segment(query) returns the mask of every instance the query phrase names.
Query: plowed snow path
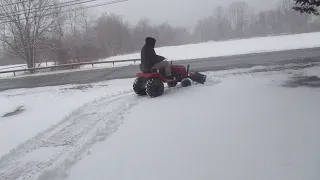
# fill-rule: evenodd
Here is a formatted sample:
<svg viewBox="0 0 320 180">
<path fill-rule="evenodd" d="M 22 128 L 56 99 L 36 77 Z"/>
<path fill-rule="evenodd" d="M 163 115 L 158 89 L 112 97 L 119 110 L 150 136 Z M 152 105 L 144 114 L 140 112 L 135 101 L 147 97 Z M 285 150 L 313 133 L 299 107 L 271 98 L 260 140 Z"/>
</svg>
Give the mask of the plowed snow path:
<svg viewBox="0 0 320 180">
<path fill-rule="evenodd" d="M 123 119 L 123 115 L 136 105 L 141 98 L 136 96 L 129 92 L 118 95 L 97 100 L 95 102 L 85 105 L 73 112 L 73 113 L 51 128 L 32 139 L 21 145 L 16 149 L 12 151 L 1 159 L 0 160 L 0 179 L 2 180 L 43 179 L 47 179 L 54 170 L 56 179 L 57 173 L 63 176 L 73 164 L 80 160 L 82 156 L 88 153 L 88 149 L 95 143 L 105 139 L 110 133 L 114 132 L 121 123 Z"/>
</svg>

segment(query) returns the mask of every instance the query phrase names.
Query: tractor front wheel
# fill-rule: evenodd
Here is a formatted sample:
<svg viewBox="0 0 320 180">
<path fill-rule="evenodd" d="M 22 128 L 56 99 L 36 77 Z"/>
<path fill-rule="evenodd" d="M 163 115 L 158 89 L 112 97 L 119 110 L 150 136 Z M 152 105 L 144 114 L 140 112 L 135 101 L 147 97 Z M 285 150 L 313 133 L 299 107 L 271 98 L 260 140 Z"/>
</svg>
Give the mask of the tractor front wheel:
<svg viewBox="0 0 320 180">
<path fill-rule="evenodd" d="M 157 78 L 153 78 L 149 79 L 146 83 L 146 91 L 147 95 L 151 97 L 152 98 L 157 97 L 162 95 L 164 91 L 164 85 L 161 79 Z"/>
<path fill-rule="evenodd" d="M 192 85 L 192 80 L 189 78 L 184 78 L 181 82 L 181 86 L 183 87 L 187 87 Z"/>
</svg>

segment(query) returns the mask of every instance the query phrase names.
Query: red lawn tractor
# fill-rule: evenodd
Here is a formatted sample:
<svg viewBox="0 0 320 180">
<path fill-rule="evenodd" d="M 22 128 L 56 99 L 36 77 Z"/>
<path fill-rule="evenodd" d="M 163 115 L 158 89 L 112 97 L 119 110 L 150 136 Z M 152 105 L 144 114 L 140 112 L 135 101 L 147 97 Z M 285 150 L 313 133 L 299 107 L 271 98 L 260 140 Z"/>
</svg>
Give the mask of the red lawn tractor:
<svg viewBox="0 0 320 180">
<path fill-rule="evenodd" d="M 175 80 L 171 80 L 169 81 L 165 79 L 165 73 L 164 69 L 160 69 L 159 71 L 155 71 L 146 73 L 140 72 L 136 74 L 136 78 L 133 84 L 133 89 L 136 94 L 141 96 L 143 95 L 147 95 L 151 97 L 152 98 L 157 97 L 162 95 L 164 91 L 164 82 L 165 84 L 166 82 L 169 87 L 174 87 L 180 82 L 182 87 L 187 87 L 192 85 L 192 82 L 196 82 L 202 84 L 204 84 L 206 80 L 206 75 L 204 75 L 198 72 L 189 72 L 190 66 L 189 64 L 186 69 L 186 67 L 181 65 L 172 65 L 172 61 L 170 65 L 171 67 L 172 74 L 175 78 Z"/>
</svg>

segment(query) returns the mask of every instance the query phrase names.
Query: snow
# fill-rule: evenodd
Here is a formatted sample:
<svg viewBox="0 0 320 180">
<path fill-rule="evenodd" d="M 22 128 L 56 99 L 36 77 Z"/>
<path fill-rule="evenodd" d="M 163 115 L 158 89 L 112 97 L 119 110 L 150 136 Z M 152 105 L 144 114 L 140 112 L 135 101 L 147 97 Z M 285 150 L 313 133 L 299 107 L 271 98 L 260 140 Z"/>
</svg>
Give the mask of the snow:
<svg viewBox="0 0 320 180">
<path fill-rule="evenodd" d="M 89 85 L 69 85 L 53 87 L 48 87 L 29 89 L 22 89 L 5 91 L 0 93 L 0 151 L 0 157 L 13 148 L 24 142 L 57 123 L 76 109 L 87 103 L 89 103 L 94 100 L 107 96 L 116 95 L 125 91 L 121 88 L 125 84 L 119 85 L 119 82 L 132 83 L 128 80 L 117 81 L 113 81 L 95 84 L 96 85 Z M 19 106 L 24 106 L 25 111 L 18 115 L 7 117 L 2 117 L 4 114 L 12 111 Z"/>
<path fill-rule="evenodd" d="M 166 88 L 164 95 L 157 98 L 140 97 L 133 94 L 132 89 L 133 78 L 109 81 L 81 86 L 75 85 L 15 90 L 0 92 L 0 118 L 0 151 L 3 156 L 0 160 L 0 179 L 60 180 L 113 179 L 175 179 L 237 179 L 241 180 L 256 179 L 318 179 L 320 175 L 318 169 L 320 165 L 319 120 L 320 89 L 302 86 L 295 88 L 283 86 L 290 79 L 297 76 L 319 76 L 320 65 L 302 69 L 275 71 L 270 68 L 259 67 L 211 72 L 204 72 L 208 77 L 207 83 L 186 88 Z M 25 111 L 15 116 L 1 118 L 1 115 L 21 105 L 25 106 Z"/>
<path fill-rule="evenodd" d="M 320 177 L 318 169 L 320 165 L 320 145 L 318 138 L 320 134 L 318 128 L 320 124 L 319 117 L 320 92 L 318 89 L 300 88 L 291 89 L 278 86 L 284 81 L 288 79 L 288 74 L 263 74 L 236 75 L 224 78 L 221 82 L 210 86 L 201 86 L 183 89 L 178 92 L 169 92 L 163 97 L 144 101 L 130 111 L 124 118 L 124 123 L 113 136 L 91 148 L 90 154 L 72 168 L 68 180 L 101 179 L 145 179 L 186 179 L 231 179 L 245 180 L 252 179 L 316 179 Z"/>
<path fill-rule="evenodd" d="M 57 149 L 60 150 L 63 148 L 61 147 L 55 147 L 51 148 L 41 148 L 34 151 L 29 154 L 30 155 L 25 158 L 21 160 L 25 163 L 27 163 L 31 161 L 42 161 L 44 159 L 49 159 L 52 155 L 53 157 L 54 153 Z"/>
<path fill-rule="evenodd" d="M 308 33 L 288 35 L 274 36 L 262 37 L 258 37 L 247 39 L 240 39 L 224 41 L 213 41 L 204 43 L 184 45 L 180 46 L 161 47 L 155 49 L 156 53 L 165 57 L 170 60 L 175 60 L 173 61 L 192 59 L 213 57 L 228 56 L 245 54 L 258 53 L 279 51 L 320 47 L 320 32 L 313 33 Z M 104 60 L 111 61 L 129 59 L 140 59 L 140 53 L 135 53 L 133 54 L 122 55 L 111 57 Z"/>
</svg>

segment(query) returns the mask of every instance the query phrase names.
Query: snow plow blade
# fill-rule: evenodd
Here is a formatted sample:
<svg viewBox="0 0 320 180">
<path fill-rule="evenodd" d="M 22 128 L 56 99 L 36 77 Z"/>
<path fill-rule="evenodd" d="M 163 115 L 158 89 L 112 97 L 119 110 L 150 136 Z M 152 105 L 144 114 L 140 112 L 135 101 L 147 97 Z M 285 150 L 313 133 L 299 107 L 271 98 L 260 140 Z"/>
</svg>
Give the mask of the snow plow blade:
<svg viewBox="0 0 320 180">
<path fill-rule="evenodd" d="M 202 74 L 198 72 L 190 72 L 189 78 L 193 81 L 198 83 L 203 84 L 206 82 L 206 75 Z"/>
</svg>

